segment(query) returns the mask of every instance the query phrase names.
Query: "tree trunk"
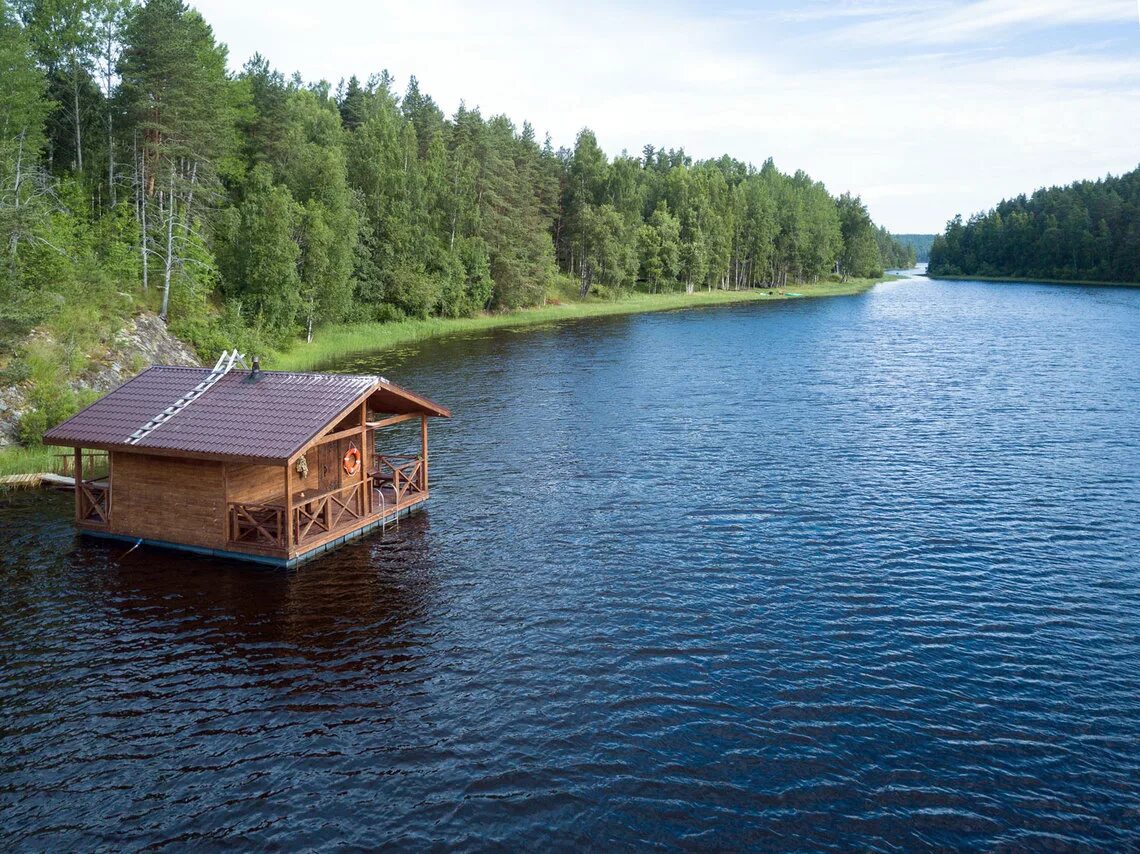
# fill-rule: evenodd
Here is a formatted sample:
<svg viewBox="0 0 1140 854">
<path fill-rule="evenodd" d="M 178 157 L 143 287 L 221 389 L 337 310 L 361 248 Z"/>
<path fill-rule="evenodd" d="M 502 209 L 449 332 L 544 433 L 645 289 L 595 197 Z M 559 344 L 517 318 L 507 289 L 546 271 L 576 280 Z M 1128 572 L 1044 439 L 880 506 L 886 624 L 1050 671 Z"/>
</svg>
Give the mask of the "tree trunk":
<svg viewBox="0 0 1140 854">
<path fill-rule="evenodd" d="M 113 115 L 108 107 L 108 183 L 110 198 L 110 204 L 113 209 L 117 205 L 117 195 L 114 177 L 114 155 L 113 132 Z"/>
<path fill-rule="evenodd" d="M 77 171 L 82 174 L 83 170 L 81 121 L 79 103 L 79 86 L 78 63 L 73 57 L 73 104 L 76 147 L 76 155 Z"/>
<path fill-rule="evenodd" d="M 147 244 L 148 239 L 147 222 L 147 207 L 148 201 L 146 191 L 145 153 L 140 151 L 138 160 L 139 166 L 138 186 L 137 190 L 139 201 L 141 234 L 140 247 L 142 270 L 142 283 L 144 294 L 149 292 L 149 278 Z"/>
<path fill-rule="evenodd" d="M 451 220 L 451 224 L 449 244 L 449 251 L 453 251 L 454 247 L 459 209 L 459 193 L 458 189 L 459 171 L 459 165 L 457 159 L 453 182 L 453 208 Z"/>
<path fill-rule="evenodd" d="M 167 229 L 163 295 L 160 317 L 163 321 L 167 321 L 169 302 L 171 278 L 173 266 L 173 239 L 175 212 L 176 208 L 174 196 L 174 165 L 172 161 L 170 168 Z"/>
<path fill-rule="evenodd" d="M 20 193 L 22 178 L 22 157 L 27 128 L 25 127 L 19 134 L 19 143 L 15 166 L 13 207 L 15 215 L 15 221 L 10 240 L 10 252 L 12 264 L 16 261 L 19 239 L 19 221 Z"/>
<path fill-rule="evenodd" d="M 190 225 L 190 221 L 192 213 L 192 204 L 196 185 L 197 161 L 195 161 L 192 166 L 189 182 L 189 188 L 187 200 L 184 207 L 183 228 L 183 233 L 186 238 L 189 238 Z"/>
<path fill-rule="evenodd" d="M 592 283 L 592 265 L 583 265 L 580 289 L 580 298 L 584 299 L 588 296 Z"/>
<path fill-rule="evenodd" d="M 115 183 L 114 166 L 113 108 L 111 102 L 113 71 L 114 66 L 112 29 L 108 27 L 107 32 L 106 50 L 104 56 L 104 85 L 107 114 L 108 144 L 108 183 L 110 203 L 113 209 L 117 203 L 117 191 Z"/>
</svg>

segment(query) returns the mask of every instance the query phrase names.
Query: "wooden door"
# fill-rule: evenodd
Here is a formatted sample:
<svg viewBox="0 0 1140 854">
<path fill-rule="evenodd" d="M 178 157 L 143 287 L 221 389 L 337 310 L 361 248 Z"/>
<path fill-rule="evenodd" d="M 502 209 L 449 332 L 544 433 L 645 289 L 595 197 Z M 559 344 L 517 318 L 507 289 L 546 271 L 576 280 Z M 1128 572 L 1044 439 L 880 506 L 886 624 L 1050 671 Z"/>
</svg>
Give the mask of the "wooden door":
<svg viewBox="0 0 1140 854">
<path fill-rule="evenodd" d="M 319 470 L 319 489 L 321 493 L 340 487 L 341 456 L 338 452 L 338 442 L 328 442 L 319 446 L 318 458 Z"/>
</svg>

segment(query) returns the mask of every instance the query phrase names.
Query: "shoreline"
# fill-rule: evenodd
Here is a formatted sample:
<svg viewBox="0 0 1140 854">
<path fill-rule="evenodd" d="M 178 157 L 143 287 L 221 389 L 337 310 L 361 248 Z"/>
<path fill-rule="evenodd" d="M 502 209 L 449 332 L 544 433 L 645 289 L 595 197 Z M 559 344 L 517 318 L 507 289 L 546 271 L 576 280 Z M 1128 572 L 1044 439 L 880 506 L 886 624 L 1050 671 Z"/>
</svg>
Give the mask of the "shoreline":
<svg viewBox="0 0 1140 854">
<path fill-rule="evenodd" d="M 266 359 L 267 367 L 277 370 L 313 371 L 339 359 L 379 352 L 393 347 L 451 335 L 611 316 L 627 315 L 745 303 L 861 294 L 879 283 L 900 280 L 905 277 L 885 275 L 878 278 L 796 285 L 793 290 L 759 289 L 732 291 L 717 290 L 686 293 L 652 294 L 636 293 L 618 300 L 592 299 L 551 304 L 539 307 L 524 308 L 500 314 L 482 314 L 471 317 L 418 319 L 384 323 L 368 322 L 343 325 L 318 331 L 312 342 L 300 342 L 287 350 L 270 354 Z"/>
<path fill-rule="evenodd" d="M 1140 282 L 1116 282 L 1096 280 L 1057 279 L 1041 278 L 1013 277 L 970 275 L 938 275 L 927 272 L 916 275 L 921 275 L 931 279 L 953 281 L 973 281 L 1016 284 L 1034 284 L 1109 287 L 1140 288 Z"/>
<path fill-rule="evenodd" d="M 439 337 L 513 327 L 521 327 L 597 318 L 758 302 L 854 295 L 865 292 L 878 283 L 903 280 L 902 276 L 885 274 L 874 279 L 852 279 L 845 283 L 828 281 L 793 286 L 795 290 L 759 289 L 735 291 L 718 290 L 659 294 L 636 293 L 617 300 L 593 298 L 581 301 L 570 301 L 498 314 L 485 314 L 463 318 L 434 318 L 383 323 L 373 322 L 344 325 L 318 330 L 312 342 L 299 342 L 287 351 L 266 354 L 266 367 L 277 370 L 313 371 L 339 359 L 363 355 Z M 56 448 L 13 446 L 0 447 L 0 475 L 29 474 L 48 471 Z"/>
</svg>

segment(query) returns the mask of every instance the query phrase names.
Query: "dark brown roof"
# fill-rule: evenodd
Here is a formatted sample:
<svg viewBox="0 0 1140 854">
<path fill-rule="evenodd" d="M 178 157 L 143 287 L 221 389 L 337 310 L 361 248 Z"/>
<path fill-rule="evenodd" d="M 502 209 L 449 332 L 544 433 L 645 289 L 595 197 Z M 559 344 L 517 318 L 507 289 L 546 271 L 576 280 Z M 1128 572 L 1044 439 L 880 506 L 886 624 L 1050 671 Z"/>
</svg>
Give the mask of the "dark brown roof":
<svg viewBox="0 0 1140 854">
<path fill-rule="evenodd" d="M 183 409 L 132 446 L 128 442 L 129 436 L 209 376 L 208 368 L 153 366 L 45 434 L 44 443 L 88 447 L 117 447 L 190 452 L 203 455 L 281 460 L 287 459 L 334 422 L 350 406 L 368 396 L 370 406 L 377 411 L 449 416 L 449 410 L 376 376 L 317 374 L 264 371 L 254 380 L 247 371 L 232 371 Z"/>
</svg>

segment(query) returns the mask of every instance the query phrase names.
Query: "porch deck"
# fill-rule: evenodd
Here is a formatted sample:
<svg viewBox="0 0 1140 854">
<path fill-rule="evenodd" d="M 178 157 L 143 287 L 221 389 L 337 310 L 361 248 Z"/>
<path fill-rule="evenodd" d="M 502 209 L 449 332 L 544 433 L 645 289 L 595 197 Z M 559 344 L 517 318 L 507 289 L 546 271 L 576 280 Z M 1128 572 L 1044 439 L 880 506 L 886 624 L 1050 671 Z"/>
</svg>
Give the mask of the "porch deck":
<svg viewBox="0 0 1140 854">
<path fill-rule="evenodd" d="M 286 519 L 292 527 L 293 561 L 325 545 L 396 518 L 428 499 L 428 493 L 422 457 L 415 455 L 376 455 L 374 467 L 364 481 L 321 492 L 295 491 L 286 505 L 283 493 L 269 501 L 255 504 L 231 502 L 227 505 L 227 547 L 239 551 L 285 559 L 289 558 Z"/>
</svg>

